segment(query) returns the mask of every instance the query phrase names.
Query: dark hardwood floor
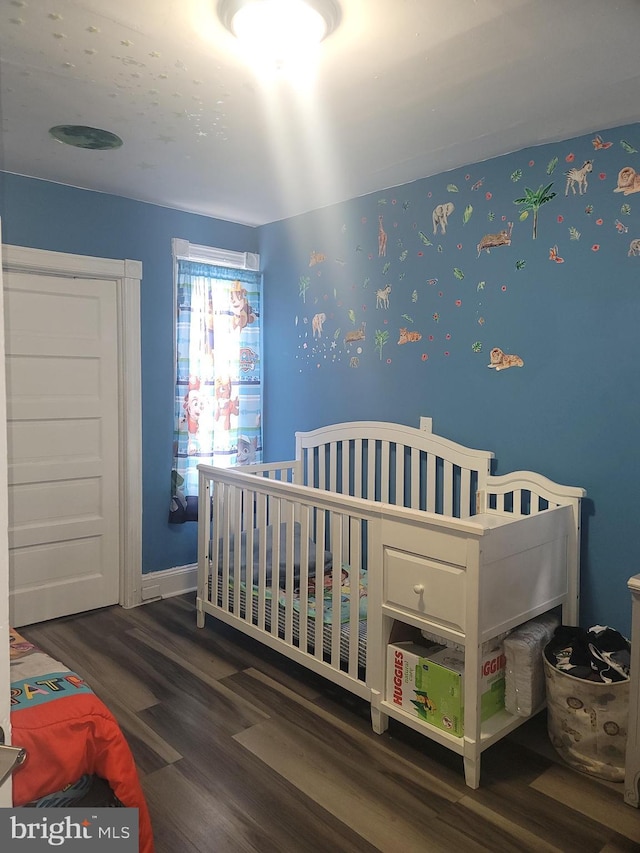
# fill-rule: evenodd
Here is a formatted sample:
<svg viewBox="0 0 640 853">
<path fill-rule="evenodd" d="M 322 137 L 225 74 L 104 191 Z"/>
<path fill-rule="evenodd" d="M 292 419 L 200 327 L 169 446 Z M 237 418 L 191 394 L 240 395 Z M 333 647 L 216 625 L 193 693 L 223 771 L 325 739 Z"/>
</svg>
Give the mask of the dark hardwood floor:
<svg viewBox="0 0 640 853">
<path fill-rule="evenodd" d="M 474 792 L 464 784 L 462 758 L 394 722 L 382 737 L 372 733 L 367 704 L 208 617 L 205 630 L 196 629 L 193 594 L 156 602 L 129 611 L 114 607 L 20 629 L 30 640 L 83 676 L 115 714 L 135 754 L 153 822 L 157 853 L 414 853 L 444 853 L 574 851 L 581 853 L 627 853 L 640 850 L 640 812 L 623 803 L 623 786 L 577 773 L 563 764 L 548 742 L 543 713 L 483 754 L 481 787 Z"/>
</svg>

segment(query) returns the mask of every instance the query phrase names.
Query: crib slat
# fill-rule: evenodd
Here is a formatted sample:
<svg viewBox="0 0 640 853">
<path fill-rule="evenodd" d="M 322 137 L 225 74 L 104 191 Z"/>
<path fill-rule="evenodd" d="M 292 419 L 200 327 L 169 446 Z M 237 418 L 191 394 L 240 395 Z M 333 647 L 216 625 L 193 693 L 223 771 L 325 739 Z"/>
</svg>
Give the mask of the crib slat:
<svg viewBox="0 0 640 853">
<path fill-rule="evenodd" d="M 362 439 L 355 439 L 354 444 L 354 489 L 353 494 L 357 497 L 362 497 L 363 489 L 362 474 L 363 476 L 363 444 Z"/>
<path fill-rule="evenodd" d="M 454 495 L 453 464 L 447 460 L 443 460 L 443 506 L 442 511 L 444 515 L 453 516 Z"/>
<path fill-rule="evenodd" d="M 279 567 L 281 558 L 280 539 L 279 533 L 281 522 L 281 503 L 279 498 L 271 496 L 269 502 L 269 523 L 273 526 L 274 534 L 272 540 L 272 553 L 271 566 Z M 278 577 L 274 577 L 273 568 L 271 574 L 270 590 L 271 596 L 271 619 L 270 632 L 272 636 L 278 637 Z"/>
<path fill-rule="evenodd" d="M 350 441 L 344 441 L 340 443 L 341 451 L 341 492 L 344 494 L 351 494 L 350 485 Z"/>
<path fill-rule="evenodd" d="M 231 556 L 231 530 L 232 524 L 230 516 L 231 514 L 231 486 L 227 486 L 221 498 L 225 499 L 222 505 L 222 534 L 224 538 L 223 569 L 223 584 L 228 596 L 226 607 L 228 611 L 232 606 L 233 598 L 230 584 L 232 575 Z"/>
<path fill-rule="evenodd" d="M 394 503 L 399 506 L 404 506 L 405 502 L 404 490 L 405 488 L 405 459 L 404 455 L 405 449 L 404 445 L 395 444 L 395 494 Z"/>
<path fill-rule="evenodd" d="M 460 517 L 465 518 L 469 517 L 471 504 L 471 480 L 472 472 L 468 469 L 460 469 Z"/>
<path fill-rule="evenodd" d="M 338 486 L 337 470 L 338 450 L 337 452 L 338 444 L 335 442 L 331 442 L 328 446 L 329 451 L 328 455 L 329 461 L 329 480 L 328 489 L 333 493 L 337 492 Z"/>
<path fill-rule="evenodd" d="M 313 537 L 316 544 L 316 566 L 321 561 L 320 565 L 324 565 L 324 558 L 326 527 L 326 515 L 324 510 L 315 510 L 315 536 Z M 316 612 L 316 616 L 313 653 L 315 658 L 323 660 L 323 624 L 322 617 L 318 618 L 318 613 Z M 317 589 L 316 592 L 316 611 L 322 607 L 318 602 Z"/>
<path fill-rule="evenodd" d="M 380 455 L 380 501 L 389 503 L 390 469 L 390 457 L 389 444 L 385 442 L 381 442 Z"/>
<path fill-rule="evenodd" d="M 221 556 L 222 564 L 222 605 L 225 610 L 229 610 L 229 561 L 230 557 L 229 512 L 229 505 L 226 499 L 228 491 L 228 487 L 217 484 L 216 489 L 218 508 L 219 525 L 216 534 L 216 538 L 219 538 L 223 544 Z"/>
<path fill-rule="evenodd" d="M 299 508 L 300 535 L 300 568 L 299 591 L 299 646 L 304 652 L 308 649 L 308 603 L 309 569 L 310 550 L 309 543 L 310 538 L 309 519 L 310 508 L 306 505 Z M 314 555 L 316 567 L 320 566 L 317 542 Z"/>
<path fill-rule="evenodd" d="M 420 451 L 415 448 L 412 448 L 410 458 L 411 495 L 410 502 L 410 506 L 415 509 L 418 509 L 420 505 Z"/>
<path fill-rule="evenodd" d="M 233 487 L 231 491 L 228 502 L 229 504 L 229 514 L 231 528 L 233 531 L 237 545 L 234 549 L 233 562 L 230 566 L 231 577 L 234 593 L 234 602 L 233 611 L 235 616 L 240 617 L 241 613 L 241 574 L 242 552 L 240 545 L 240 539 L 242 527 L 242 509 L 240 497 L 241 493 L 241 489 Z"/>
<path fill-rule="evenodd" d="M 303 473 L 305 485 L 315 486 L 314 475 L 314 458 L 315 454 L 313 449 L 306 449 L 303 451 L 304 455 L 304 459 L 305 463 Z"/>
<path fill-rule="evenodd" d="M 522 490 L 517 489 L 513 491 L 513 514 L 517 516 L 522 516 Z"/>
<path fill-rule="evenodd" d="M 221 483 L 212 488 L 211 481 L 207 478 L 207 487 L 211 494 L 212 502 L 212 522 L 210 527 L 211 533 L 211 537 L 206 547 L 211 559 L 210 568 L 211 583 L 206 592 L 208 600 L 213 603 L 217 603 L 217 586 L 219 573 L 221 520 L 220 515 L 221 505 L 219 499 L 219 490 L 222 488 Z"/>
<path fill-rule="evenodd" d="M 256 504 L 256 527 L 263 533 L 260 537 L 258 549 L 258 594 L 257 613 L 258 625 L 262 630 L 266 629 L 266 618 L 267 556 L 266 537 L 265 533 L 267 512 L 267 499 L 265 494 L 257 493 L 255 498 Z"/>
<path fill-rule="evenodd" d="M 294 578 L 294 520 L 293 503 L 289 501 L 283 501 L 283 520 L 285 533 L 284 537 L 285 559 L 285 641 L 288 645 L 292 645 L 293 637 L 293 600 Z M 281 588 L 278 569 L 276 567 L 277 577 L 273 578 L 274 567 L 272 570 L 273 594 L 272 605 L 272 621 L 279 621 L 273 618 L 273 614 L 279 614 L 279 593 Z M 280 527 L 274 529 L 274 539 L 279 537 Z M 272 565 L 279 567 L 279 560 Z"/>
<path fill-rule="evenodd" d="M 245 620 L 251 623 L 253 618 L 253 559 L 254 537 L 253 505 L 254 493 L 246 489 L 241 490 L 242 516 L 242 528 L 245 533 L 246 540 L 245 575 Z M 236 597 L 240 602 L 240 588 L 241 579 L 239 568 L 238 573 L 238 593 Z M 239 552 L 241 548 L 236 548 L 235 551 Z M 251 506 L 251 512 L 247 509 Z"/>
<path fill-rule="evenodd" d="M 370 500 L 376 500 L 375 489 L 376 453 L 376 444 L 374 440 L 367 440 L 367 481 L 365 493 L 363 497 Z"/>
<path fill-rule="evenodd" d="M 359 627 L 359 609 L 360 605 L 359 594 L 359 580 L 362 567 L 362 520 L 354 518 L 350 518 L 350 525 L 349 542 L 350 546 L 349 553 L 350 581 L 349 634 L 348 671 L 353 678 L 357 678 L 358 673 Z"/>
<path fill-rule="evenodd" d="M 326 471 L 327 459 L 330 463 L 330 444 L 323 444 L 318 449 L 318 488 L 323 489 L 327 489 L 326 480 Z"/>
<path fill-rule="evenodd" d="M 332 620 L 330 628 L 331 632 L 331 665 L 336 668 L 340 668 L 340 624 L 341 602 L 341 566 L 344 549 L 344 537 L 343 524 L 345 519 L 342 514 L 331 512 L 331 549 L 333 553 L 332 582 Z M 324 625 L 321 604 L 317 595 L 316 604 L 316 626 L 324 630 Z"/>
<path fill-rule="evenodd" d="M 432 512 L 436 512 L 436 456 L 430 452 L 427 457 L 426 510 Z"/>
</svg>

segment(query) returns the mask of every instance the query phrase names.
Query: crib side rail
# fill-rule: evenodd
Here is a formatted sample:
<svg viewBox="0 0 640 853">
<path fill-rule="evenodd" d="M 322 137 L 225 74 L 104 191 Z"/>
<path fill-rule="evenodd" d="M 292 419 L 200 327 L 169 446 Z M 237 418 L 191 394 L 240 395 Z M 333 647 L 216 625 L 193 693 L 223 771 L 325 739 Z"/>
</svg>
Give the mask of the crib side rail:
<svg viewBox="0 0 640 853">
<path fill-rule="evenodd" d="M 241 471 L 259 476 L 267 479 L 293 483 L 294 482 L 299 482 L 301 467 L 298 461 L 294 460 L 289 460 L 285 461 L 268 463 L 257 463 L 249 465 L 238 466 Z M 217 470 L 215 466 L 199 465 L 199 469 L 209 473 L 209 476 L 213 470 Z"/>
<path fill-rule="evenodd" d="M 220 469 L 200 465 L 200 498 L 197 607 L 241 628 L 276 648 L 280 643 L 305 659 L 312 658 L 318 669 L 325 665 L 365 688 L 363 654 L 359 640 L 366 614 L 361 608 L 368 561 L 379 551 L 374 540 L 377 515 L 369 504 L 320 491 L 247 474 L 245 469 Z"/>
</svg>

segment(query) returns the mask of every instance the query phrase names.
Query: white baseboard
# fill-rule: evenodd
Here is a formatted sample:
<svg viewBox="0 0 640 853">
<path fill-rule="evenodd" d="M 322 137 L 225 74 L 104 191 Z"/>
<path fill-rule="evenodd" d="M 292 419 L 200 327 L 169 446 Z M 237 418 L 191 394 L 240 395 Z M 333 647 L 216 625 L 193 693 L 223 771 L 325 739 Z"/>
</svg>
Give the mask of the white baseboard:
<svg viewBox="0 0 640 853">
<path fill-rule="evenodd" d="M 141 596 L 143 603 L 195 591 L 197 584 L 197 563 L 189 565 L 143 574 Z"/>
</svg>

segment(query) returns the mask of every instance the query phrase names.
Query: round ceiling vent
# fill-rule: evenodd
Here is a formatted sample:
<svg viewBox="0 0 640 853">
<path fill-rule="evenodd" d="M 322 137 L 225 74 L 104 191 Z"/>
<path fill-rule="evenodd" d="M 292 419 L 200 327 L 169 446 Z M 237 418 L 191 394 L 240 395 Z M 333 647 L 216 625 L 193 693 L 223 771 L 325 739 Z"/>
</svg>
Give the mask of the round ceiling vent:
<svg viewBox="0 0 640 853">
<path fill-rule="evenodd" d="M 49 134 L 57 140 L 65 144 L 80 148 L 96 150 L 107 150 L 119 148 L 123 145 L 123 140 L 115 134 L 106 130 L 82 125 L 58 125 L 49 129 Z"/>
</svg>

